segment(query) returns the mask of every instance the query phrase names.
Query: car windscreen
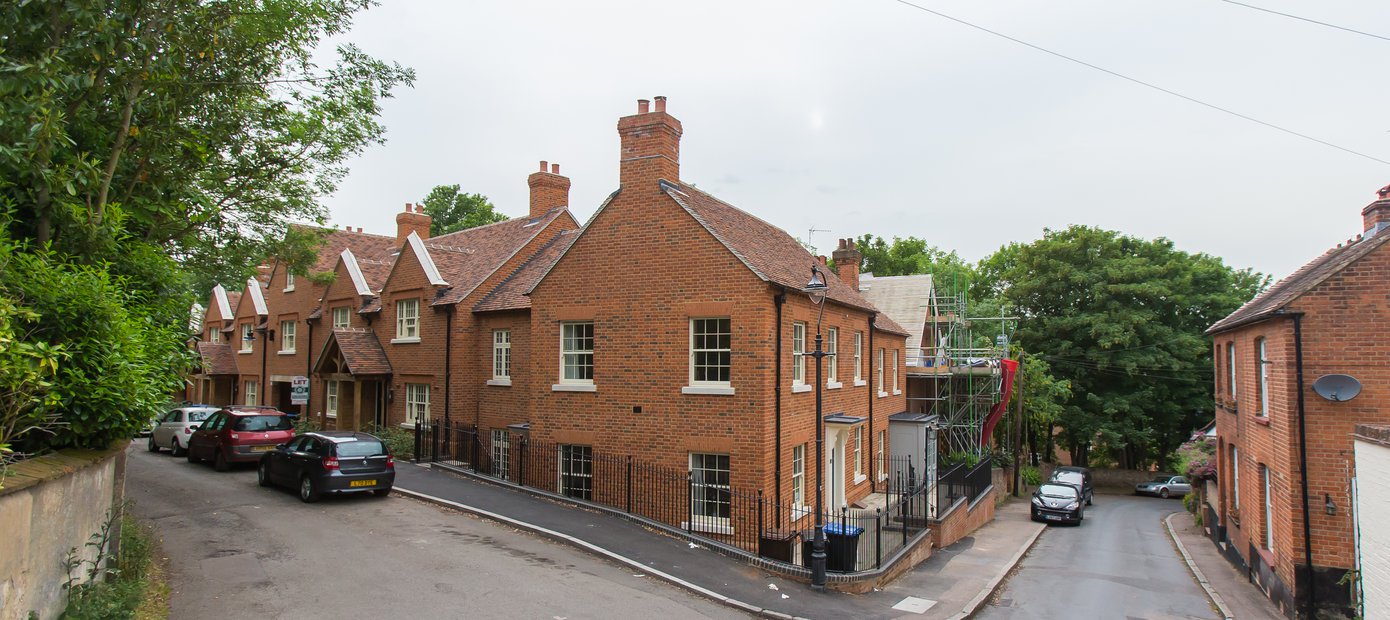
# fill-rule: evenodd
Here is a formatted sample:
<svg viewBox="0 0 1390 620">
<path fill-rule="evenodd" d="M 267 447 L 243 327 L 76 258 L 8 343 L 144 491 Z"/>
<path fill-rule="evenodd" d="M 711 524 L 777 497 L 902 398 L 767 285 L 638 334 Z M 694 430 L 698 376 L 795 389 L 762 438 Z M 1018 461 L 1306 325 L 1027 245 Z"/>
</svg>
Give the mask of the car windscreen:
<svg viewBox="0 0 1390 620">
<path fill-rule="evenodd" d="M 376 440 L 354 440 L 356 441 L 342 442 L 338 443 L 336 450 L 338 456 L 343 457 L 376 456 L 386 454 L 385 448 L 381 442 Z"/>
<path fill-rule="evenodd" d="M 189 422 L 202 422 L 212 415 L 213 411 L 189 411 L 187 417 Z"/>
<path fill-rule="evenodd" d="M 1077 497 L 1077 490 L 1073 487 L 1062 485 L 1043 484 L 1039 490 L 1042 495 L 1050 497 L 1065 498 L 1073 498 Z"/>
<path fill-rule="evenodd" d="M 1053 480 L 1063 482 L 1081 484 L 1084 480 L 1084 475 L 1077 472 L 1058 472 L 1053 475 Z"/>
<path fill-rule="evenodd" d="M 1170 481 L 1170 477 L 1166 476 L 1154 477 L 1150 482 L 1157 483 L 1166 483 Z"/>
<path fill-rule="evenodd" d="M 288 416 L 278 415 L 253 415 L 249 416 L 239 416 L 234 425 L 234 430 L 248 432 L 283 431 L 292 429 L 293 425 Z"/>
</svg>

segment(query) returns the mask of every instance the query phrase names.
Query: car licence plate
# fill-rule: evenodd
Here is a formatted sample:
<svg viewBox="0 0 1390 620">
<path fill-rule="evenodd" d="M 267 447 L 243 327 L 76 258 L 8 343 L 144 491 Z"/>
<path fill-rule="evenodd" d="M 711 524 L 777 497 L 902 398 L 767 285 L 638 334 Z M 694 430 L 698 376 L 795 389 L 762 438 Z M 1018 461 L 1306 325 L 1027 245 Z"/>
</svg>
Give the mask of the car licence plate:
<svg viewBox="0 0 1390 620">
<path fill-rule="evenodd" d="M 268 452 L 274 450 L 276 446 L 270 445 L 260 445 L 256 446 L 252 446 L 250 450 L 252 452 Z"/>
<path fill-rule="evenodd" d="M 1045 519 L 1055 521 L 1059 521 L 1063 520 L 1063 517 L 1058 515 L 1044 515 Z"/>
<path fill-rule="evenodd" d="M 355 480 L 349 482 L 349 487 L 371 487 L 376 485 L 376 480 Z"/>
</svg>

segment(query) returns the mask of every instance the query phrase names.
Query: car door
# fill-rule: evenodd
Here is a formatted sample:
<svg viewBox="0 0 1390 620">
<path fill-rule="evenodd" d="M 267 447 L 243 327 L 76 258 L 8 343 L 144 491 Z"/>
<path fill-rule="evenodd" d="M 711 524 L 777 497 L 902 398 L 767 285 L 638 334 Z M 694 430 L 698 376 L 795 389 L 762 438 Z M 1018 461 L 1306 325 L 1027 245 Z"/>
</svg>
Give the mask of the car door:
<svg viewBox="0 0 1390 620">
<path fill-rule="evenodd" d="M 228 415 L 222 412 L 218 412 L 211 417 L 198 428 L 189 439 L 189 452 L 199 458 L 213 458 L 211 446 L 215 446 L 215 438 L 216 434 L 226 422 Z"/>
<path fill-rule="evenodd" d="M 1190 482 L 1184 477 L 1178 476 L 1173 478 L 1172 483 L 1172 492 L 1185 495 L 1191 492 L 1192 488 Z"/>
<path fill-rule="evenodd" d="M 304 436 L 299 439 L 299 448 L 289 453 L 291 465 L 292 480 L 296 482 L 306 473 L 312 476 L 316 476 L 317 466 L 321 457 L 321 441 L 314 437 Z"/>
<path fill-rule="evenodd" d="M 302 444 L 306 437 L 298 437 L 276 448 L 270 457 L 270 473 L 272 480 L 284 484 L 289 484 L 295 478 L 292 474 L 291 453 L 301 449 Z"/>
<path fill-rule="evenodd" d="M 162 447 L 169 447 L 173 436 L 176 431 L 174 429 L 179 427 L 183 412 L 179 410 L 174 410 L 165 414 L 162 418 L 159 425 L 153 430 L 154 441 L 157 446 Z"/>
</svg>

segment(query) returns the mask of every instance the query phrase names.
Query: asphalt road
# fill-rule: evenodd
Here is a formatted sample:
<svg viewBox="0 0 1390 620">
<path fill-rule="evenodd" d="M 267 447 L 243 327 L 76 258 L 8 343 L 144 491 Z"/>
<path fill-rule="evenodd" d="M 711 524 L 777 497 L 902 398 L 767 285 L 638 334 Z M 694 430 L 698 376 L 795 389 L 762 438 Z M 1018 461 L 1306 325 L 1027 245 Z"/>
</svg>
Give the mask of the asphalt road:
<svg viewBox="0 0 1390 620">
<path fill-rule="evenodd" d="M 1118 495 L 1097 495 L 1080 526 L 1050 525 L 993 600 L 974 617 L 987 620 L 1010 619 L 1137 619 L 1152 620 L 1220 618 L 1180 557 L 1161 521 L 1168 514 L 1182 509 L 1181 501 Z"/>
<path fill-rule="evenodd" d="M 395 495 L 384 499 L 367 496 L 327 497 L 313 505 L 303 504 L 289 490 L 260 488 L 250 465 L 220 475 L 207 465 L 189 465 L 184 459 L 146 452 L 144 441 L 136 441 L 129 450 L 127 490 L 136 515 L 154 524 L 170 563 L 171 619 L 295 618 L 537 618 L 547 620 L 576 620 L 586 618 L 744 618 L 739 612 L 571 548 L 467 515 Z"/>
</svg>

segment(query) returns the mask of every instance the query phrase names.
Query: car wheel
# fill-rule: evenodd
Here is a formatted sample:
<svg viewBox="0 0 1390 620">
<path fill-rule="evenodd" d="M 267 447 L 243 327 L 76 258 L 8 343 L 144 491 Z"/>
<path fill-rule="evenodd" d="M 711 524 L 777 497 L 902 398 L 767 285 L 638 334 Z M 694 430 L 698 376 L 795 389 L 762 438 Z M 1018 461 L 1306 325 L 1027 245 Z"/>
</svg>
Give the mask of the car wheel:
<svg viewBox="0 0 1390 620">
<path fill-rule="evenodd" d="M 389 495 L 391 491 L 391 486 L 383 489 L 376 489 L 372 491 L 372 494 L 377 497 L 385 497 Z"/>
<path fill-rule="evenodd" d="M 262 487 L 267 487 L 271 486 L 270 472 L 268 462 L 263 461 L 259 464 L 258 471 L 258 484 Z"/>
<path fill-rule="evenodd" d="M 1164 499 L 1168 499 L 1170 496 L 1169 490 L 1166 488 L 1162 488 L 1159 493 L 1159 496 Z"/>
<path fill-rule="evenodd" d="M 171 448 L 172 455 L 176 457 L 184 455 L 188 451 L 181 447 L 177 438 L 173 438 Z"/>
<path fill-rule="evenodd" d="M 301 478 L 299 488 L 299 496 L 302 501 L 306 503 L 312 503 L 317 501 L 320 495 L 313 482 L 310 476 L 305 475 Z"/>
<path fill-rule="evenodd" d="M 151 434 L 148 440 L 147 447 L 148 451 L 153 452 L 159 452 L 159 447 L 156 442 L 154 436 Z"/>
<path fill-rule="evenodd" d="M 214 455 L 214 469 L 220 472 L 224 472 L 230 470 L 230 465 L 226 459 L 224 452 L 219 448 Z"/>
<path fill-rule="evenodd" d="M 1089 506 L 1093 505 L 1093 494 L 1088 494 L 1086 500 L 1085 505 Z"/>
</svg>

